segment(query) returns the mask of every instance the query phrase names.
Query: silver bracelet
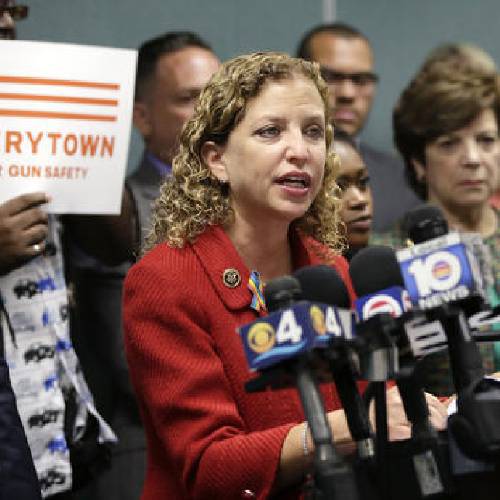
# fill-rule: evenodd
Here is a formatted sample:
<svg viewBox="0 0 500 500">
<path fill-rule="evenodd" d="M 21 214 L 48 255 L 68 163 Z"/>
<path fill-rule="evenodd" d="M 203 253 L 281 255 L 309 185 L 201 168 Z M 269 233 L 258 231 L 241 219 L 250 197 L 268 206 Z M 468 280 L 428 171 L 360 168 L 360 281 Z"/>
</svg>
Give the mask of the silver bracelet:
<svg viewBox="0 0 500 500">
<path fill-rule="evenodd" d="M 306 458 L 310 455 L 310 452 L 307 440 L 307 435 L 309 427 L 307 422 L 304 422 L 304 424 L 301 437 L 303 453 Z"/>
</svg>

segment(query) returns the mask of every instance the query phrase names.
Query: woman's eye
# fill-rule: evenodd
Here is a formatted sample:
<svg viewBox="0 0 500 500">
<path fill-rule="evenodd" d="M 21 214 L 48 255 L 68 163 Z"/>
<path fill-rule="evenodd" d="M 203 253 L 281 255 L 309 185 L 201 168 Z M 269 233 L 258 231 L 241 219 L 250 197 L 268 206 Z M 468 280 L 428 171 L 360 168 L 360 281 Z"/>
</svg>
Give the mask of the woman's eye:
<svg viewBox="0 0 500 500">
<path fill-rule="evenodd" d="M 449 151 L 455 148 L 455 147 L 458 143 L 458 139 L 452 138 L 448 138 L 450 139 L 444 139 L 438 142 L 438 147 L 446 151 Z"/>
<path fill-rule="evenodd" d="M 188 92 L 177 95 L 177 101 L 182 104 L 187 104 L 194 103 L 198 97 L 200 92 L 196 91 L 192 91 L 194 92 Z"/>
<path fill-rule="evenodd" d="M 306 135 L 310 137 L 315 139 L 318 138 L 323 138 L 324 136 L 324 128 L 318 125 L 314 125 L 309 127 L 306 129 Z"/>
<path fill-rule="evenodd" d="M 261 137 L 265 138 L 269 138 L 276 137 L 280 132 L 279 128 L 275 126 L 267 126 L 257 130 L 256 134 Z"/>
<path fill-rule="evenodd" d="M 369 184 L 370 179 L 369 176 L 364 177 L 359 179 L 357 184 L 359 189 L 364 191 L 365 190 L 366 190 Z"/>
<path fill-rule="evenodd" d="M 478 142 L 486 146 L 490 146 L 494 145 L 498 141 L 498 137 L 493 135 L 485 135 L 483 136 L 479 136 L 477 140 L 478 140 Z"/>
<path fill-rule="evenodd" d="M 341 191 L 346 191 L 349 185 L 349 180 L 348 180 L 344 178 L 338 178 L 337 177 L 336 182 Z"/>
</svg>

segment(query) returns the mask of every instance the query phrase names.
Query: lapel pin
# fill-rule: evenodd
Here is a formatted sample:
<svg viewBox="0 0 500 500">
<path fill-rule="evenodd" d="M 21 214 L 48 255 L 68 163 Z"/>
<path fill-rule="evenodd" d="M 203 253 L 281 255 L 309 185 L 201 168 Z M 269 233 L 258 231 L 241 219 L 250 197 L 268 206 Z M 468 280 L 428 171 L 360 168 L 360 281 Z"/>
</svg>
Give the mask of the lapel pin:
<svg viewBox="0 0 500 500">
<path fill-rule="evenodd" d="M 233 268 L 229 268 L 224 270 L 222 278 L 225 286 L 230 288 L 234 288 L 240 285 L 241 281 L 241 277 L 239 271 Z"/>
</svg>

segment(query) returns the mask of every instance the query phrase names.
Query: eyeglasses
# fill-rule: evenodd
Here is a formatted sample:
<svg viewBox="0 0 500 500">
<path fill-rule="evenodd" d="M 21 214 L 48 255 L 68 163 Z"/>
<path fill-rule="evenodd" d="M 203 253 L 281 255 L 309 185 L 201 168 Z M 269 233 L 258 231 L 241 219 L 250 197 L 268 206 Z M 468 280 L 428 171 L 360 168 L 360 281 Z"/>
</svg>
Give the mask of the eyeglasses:
<svg viewBox="0 0 500 500">
<path fill-rule="evenodd" d="M 0 16 L 5 14 L 9 14 L 12 18 L 12 19 L 16 21 L 21 20 L 27 17 L 29 12 L 29 7 L 25 5 L 21 5 L 3 6 L 0 5 Z"/>
<path fill-rule="evenodd" d="M 336 71 L 325 67 L 320 68 L 321 75 L 326 83 L 333 85 L 338 85 L 342 83 L 346 80 L 350 80 L 355 86 L 360 87 L 366 87 L 375 83 L 378 82 L 379 78 L 378 75 L 372 72 L 346 73 Z"/>
</svg>

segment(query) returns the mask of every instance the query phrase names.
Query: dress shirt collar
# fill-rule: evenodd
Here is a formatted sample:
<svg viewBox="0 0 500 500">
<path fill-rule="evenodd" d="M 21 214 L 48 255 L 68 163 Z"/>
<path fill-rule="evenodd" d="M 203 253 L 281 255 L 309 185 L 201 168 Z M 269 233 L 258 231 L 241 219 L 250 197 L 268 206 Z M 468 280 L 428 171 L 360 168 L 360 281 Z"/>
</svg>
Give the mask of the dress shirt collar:
<svg viewBox="0 0 500 500">
<path fill-rule="evenodd" d="M 166 163 L 161 160 L 155 155 L 149 151 L 146 151 L 145 155 L 147 160 L 152 164 L 157 171 L 161 177 L 165 177 L 171 175 L 172 170 L 172 166 Z"/>
</svg>

